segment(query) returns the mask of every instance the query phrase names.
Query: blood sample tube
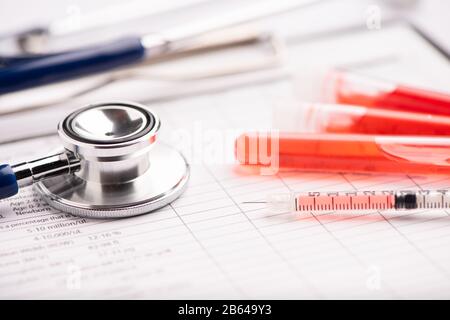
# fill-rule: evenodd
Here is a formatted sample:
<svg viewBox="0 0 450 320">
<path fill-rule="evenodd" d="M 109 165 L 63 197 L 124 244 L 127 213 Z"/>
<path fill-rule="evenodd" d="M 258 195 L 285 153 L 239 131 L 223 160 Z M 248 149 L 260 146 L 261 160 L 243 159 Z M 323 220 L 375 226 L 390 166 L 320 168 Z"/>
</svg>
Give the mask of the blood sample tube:
<svg viewBox="0 0 450 320">
<path fill-rule="evenodd" d="M 283 117 L 294 123 L 297 127 L 290 127 L 289 130 L 295 131 L 341 133 L 387 134 L 392 135 L 450 135 L 450 117 L 439 115 L 427 115 L 416 112 L 407 112 L 359 106 L 315 103 L 300 103 L 295 107 L 291 107 L 285 110 L 278 111 L 283 114 L 277 118 Z M 286 125 L 280 125 L 280 127 L 285 129 Z"/>
<path fill-rule="evenodd" d="M 324 89 L 324 94 L 327 101 L 343 104 L 359 105 L 369 107 L 403 111 L 417 112 L 430 114 L 443 115 L 450 115 L 450 94 L 448 93 L 434 91 L 377 79 L 369 77 L 356 73 L 337 70 L 329 73 L 325 80 Z"/>
<path fill-rule="evenodd" d="M 235 148 L 235 154 L 239 163 L 244 165 L 293 169 L 307 171 L 373 173 L 384 172 L 388 173 L 425 174 L 450 174 L 450 138 L 444 137 L 404 136 L 396 136 L 344 134 L 285 133 L 255 132 L 243 134 L 236 139 Z"/>
</svg>

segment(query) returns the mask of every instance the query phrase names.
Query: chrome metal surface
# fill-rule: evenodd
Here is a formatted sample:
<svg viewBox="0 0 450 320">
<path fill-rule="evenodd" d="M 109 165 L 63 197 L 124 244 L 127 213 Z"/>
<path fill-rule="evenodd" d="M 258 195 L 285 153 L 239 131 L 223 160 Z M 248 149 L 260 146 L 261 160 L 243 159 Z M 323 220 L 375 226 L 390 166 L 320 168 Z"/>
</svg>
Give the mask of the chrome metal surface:
<svg viewBox="0 0 450 320">
<path fill-rule="evenodd" d="M 111 143 L 117 140 L 131 137 L 137 133 L 141 132 L 148 124 L 148 120 L 142 112 L 130 107 L 121 105 L 109 105 L 105 106 L 87 109 L 83 112 L 77 114 L 72 120 L 70 124 L 74 133 L 78 135 L 79 137 L 89 141 L 99 141 L 107 143 Z"/>
<path fill-rule="evenodd" d="M 58 132 L 66 149 L 66 154 L 74 157 L 80 163 L 76 171 L 60 172 L 58 176 L 51 174 L 35 185 L 36 189 L 50 205 L 60 210 L 84 217 L 103 218 L 124 217 L 147 213 L 166 205 L 181 195 L 185 188 L 189 177 L 189 167 L 183 156 L 177 151 L 162 144 L 155 144 L 157 133 L 160 127 L 160 122 L 157 116 L 143 105 L 127 102 L 111 102 L 90 105 L 74 112 L 65 118 L 58 126 Z"/>
<path fill-rule="evenodd" d="M 35 184 L 35 188 L 52 207 L 79 216 L 94 218 L 116 218 L 133 216 L 151 212 L 168 204 L 180 196 L 185 189 L 189 178 L 189 167 L 183 156 L 177 151 L 163 144 L 157 144 L 147 156 L 151 165 L 145 173 L 136 178 L 125 183 L 105 184 L 95 181 L 85 180 L 75 175 L 65 175 L 48 179 Z"/>
<path fill-rule="evenodd" d="M 128 102 L 116 101 L 118 102 L 110 102 L 91 104 L 72 113 L 58 124 L 58 133 L 62 141 L 65 148 L 73 152 L 78 156 L 84 159 L 95 158 L 93 159 L 106 158 L 112 158 L 108 161 L 118 160 L 117 158 L 127 158 L 136 156 L 135 152 L 139 151 L 141 154 L 145 151 L 155 142 L 157 133 L 160 127 L 160 120 L 152 111 L 145 106 L 140 104 Z"/>
<path fill-rule="evenodd" d="M 62 152 L 57 154 L 48 156 L 30 161 L 17 164 L 12 167 L 13 171 L 16 176 L 19 187 L 29 186 L 36 182 L 50 177 L 73 173 L 77 171 L 80 167 L 80 161 L 72 153 Z"/>
</svg>

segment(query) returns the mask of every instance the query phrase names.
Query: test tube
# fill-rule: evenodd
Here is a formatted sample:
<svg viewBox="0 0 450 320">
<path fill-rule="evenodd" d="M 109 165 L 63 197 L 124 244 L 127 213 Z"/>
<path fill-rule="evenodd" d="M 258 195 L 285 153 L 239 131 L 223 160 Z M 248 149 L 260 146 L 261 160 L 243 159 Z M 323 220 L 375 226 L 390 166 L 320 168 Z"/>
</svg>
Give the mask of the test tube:
<svg viewBox="0 0 450 320">
<path fill-rule="evenodd" d="M 279 113 L 274 117 L 279 122 L 278 126 L 287 129 L 286 122 L 295 122 L 289 126 L 293 131 L 314 132 L 347 133 L 382 134 L 401 135 L 440 135 L 444 136 L 450 134 L 450 117 L 441 115 L 424 115 L 423 113 L 406 111 L 388 110 L 380 108 L 371 108 L 363 106 L 330 104 L 301 102 L 295 104 L 291 103 L 287 106 L 280 106 L 275 112 Z"/>
<path fill-rule="evenodd" d="M 442 137 L 370 135 L 364 134 L 344 134 L 275 132 L 251 132 L 242 134 L 236 139 L 235 148 L 236 158 L 241 165 L 275 169 L 282 168 L 306 171 L 335 172 L 377 173 L 428 174 L 450 174 L 450 138 Z"/>
<path fill-rule="evenodd" d="M 439 115 L 450 115 L 450 94 L 448 93 L 434 91 L 401 84 L 389 81 L 373 78 L 354 72 L 339 70 L 334 70 L 327 75 L 325 79 L 323 96 L 327 101 L 342 104 L 358 105 L 372 108 L 376 108 L 432 114 Z"/>
</svg>

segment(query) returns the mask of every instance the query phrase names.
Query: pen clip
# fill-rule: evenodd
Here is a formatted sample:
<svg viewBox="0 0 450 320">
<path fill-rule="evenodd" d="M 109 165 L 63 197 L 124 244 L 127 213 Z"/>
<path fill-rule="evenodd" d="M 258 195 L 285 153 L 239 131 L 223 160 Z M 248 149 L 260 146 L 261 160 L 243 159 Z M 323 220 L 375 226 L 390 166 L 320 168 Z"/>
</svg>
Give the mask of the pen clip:
<svg viewBox="0 0 450 320">
<path fill-rule="evenodd" d="M 141 78 L 147 76 L 167 81 L 187 81 L 207 79 L 258 71 L 279 66 L 282 63 L 286 49 L 284 41 L 275 34 L 267 32 L 262 32 L 241 27 L 214 32 L 191 40 L 185 43 L 184 46 L 171 49 L 164 56 L 143 61 L 142 63 L 122 72 L 132 77 L 137 77 Z M 271 53 L 261 59 L 247 59 L 242 62 L 235 62 L 227 64 L 221 64 L 214 68 L 205 69 L 200 67 L 198 72 L 192 71 L 183 73 L 177 68 L 176 74 L 167 72 L 156 72 L 150 69 L 141 72 L 142 65 L 154 65 L 162 62 L 180 60 L 183 58 L 192 57 L 200 54 L 217 52 L 223 50 L 239 47 L 260 45 L 262 44 L 267 45 Z M 117 74 L 122 73 L 119 70 Z M 170 49 L 170 42 L 168 46 Z"/>
</svg>

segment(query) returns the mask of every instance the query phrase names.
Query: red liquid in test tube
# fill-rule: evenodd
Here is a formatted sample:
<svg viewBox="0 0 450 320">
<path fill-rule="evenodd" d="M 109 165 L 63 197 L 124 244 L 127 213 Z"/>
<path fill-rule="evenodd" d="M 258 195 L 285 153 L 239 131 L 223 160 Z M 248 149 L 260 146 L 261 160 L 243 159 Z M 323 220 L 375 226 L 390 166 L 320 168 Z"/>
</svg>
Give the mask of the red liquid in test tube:
<svg viewBox="0 0 450 320">
<path fill-rule="evenodd" d="M 327 78 L 325 84 L 326 91 L 325 95 L 332 98 L 336 103 L 356 105 L 401 111 L 407 111 L 441 115 L 450 115 L 450 94 L 399 84 L 392 82 L 379 80 L 361 75 L 356 73 L 341 71 L 333 71 Z"/>
</svg>

